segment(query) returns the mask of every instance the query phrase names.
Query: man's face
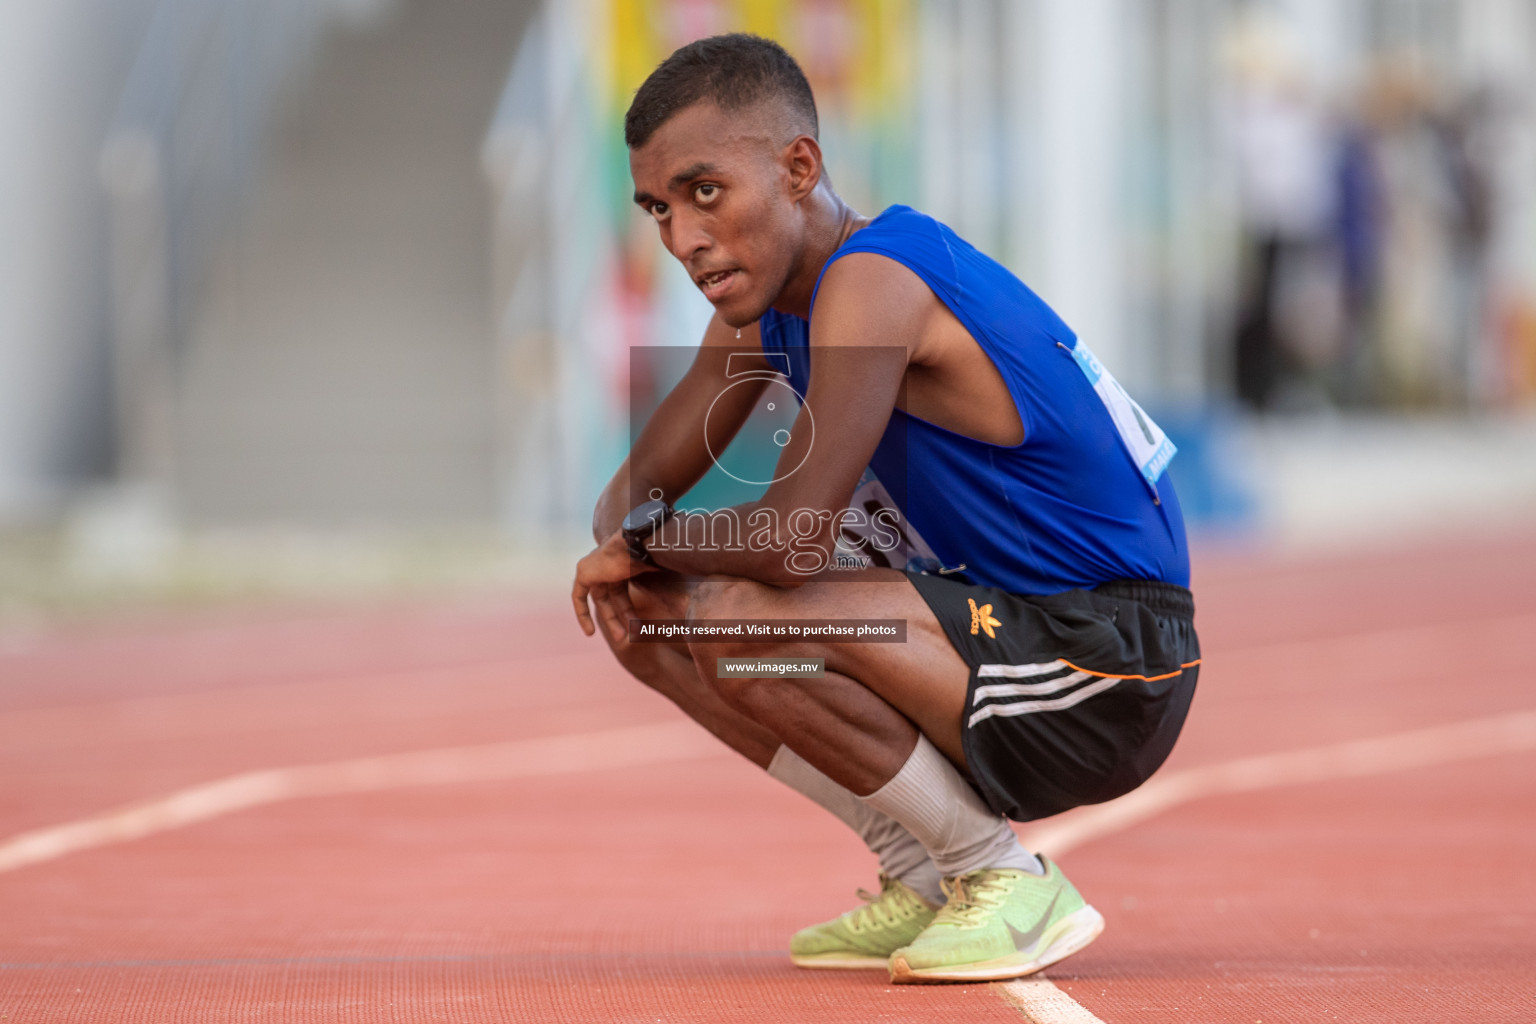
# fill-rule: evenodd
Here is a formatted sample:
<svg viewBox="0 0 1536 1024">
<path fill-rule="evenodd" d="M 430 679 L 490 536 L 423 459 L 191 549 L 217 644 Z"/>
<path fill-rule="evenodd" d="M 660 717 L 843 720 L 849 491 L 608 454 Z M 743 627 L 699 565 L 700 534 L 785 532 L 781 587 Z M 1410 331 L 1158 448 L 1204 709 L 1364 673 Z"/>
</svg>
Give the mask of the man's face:
<svg viewBox="0 0 1536 1024">
<path fill-rule="evenodd" d="M 662 239 L 727 324 L 737 328 L 754 322 L 777 299 L 787 283 L 800 247 L 801 227 L 790 169 L 784 158 L 785 148 L 770 111 L 724 112 L 712 102 L 702 101 L 674 115 L 642 146 L 629 152 L 636 201 L 657 223 Z"/>
</svg>

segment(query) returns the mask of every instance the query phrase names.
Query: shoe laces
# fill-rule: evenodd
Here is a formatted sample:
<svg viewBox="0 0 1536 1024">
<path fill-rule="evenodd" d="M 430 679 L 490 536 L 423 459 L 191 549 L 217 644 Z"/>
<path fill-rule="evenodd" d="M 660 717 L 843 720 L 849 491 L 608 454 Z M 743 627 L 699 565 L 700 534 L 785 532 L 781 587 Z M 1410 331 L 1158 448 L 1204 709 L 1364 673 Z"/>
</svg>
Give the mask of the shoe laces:
<svg viewBox="0 0 1536 1024">
<path fill-rule="evenodd" d="M 918 910 L 917 902 L 898 881 L 882 873 L 879 877 L 882 890 L 877 894 L 861 888 L 857 892 L 858 897 L 865 901 L 865 905 L 849 912 L 849 927 L 857 933 L 872 927 L 889 927 L 913 918 Z"/>
<path fill-rule="evenodd" d="M 934 924 L 946 924 L 963 927 L 974 927 L 983 923 L 987 913 L 1000 907 L 1011 891 L 1011 876 L 997 871 L 984 869 L 949 879 L 941 879 L 941 886 L 949 899 L 935 918 Z"/>
</svg>

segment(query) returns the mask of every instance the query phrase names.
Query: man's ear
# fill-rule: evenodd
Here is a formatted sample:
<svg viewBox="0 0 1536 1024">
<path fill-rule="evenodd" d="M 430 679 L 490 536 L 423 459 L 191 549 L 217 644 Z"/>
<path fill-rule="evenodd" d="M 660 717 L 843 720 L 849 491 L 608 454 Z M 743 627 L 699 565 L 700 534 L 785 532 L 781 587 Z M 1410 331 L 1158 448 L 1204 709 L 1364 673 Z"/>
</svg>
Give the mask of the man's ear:
<svg viewBox="0 0 1536 1024">
<path fill-rule="evenodd" d="M 791 199 L 798 202 L 813 192 L 820 180 L 822 172 L 822 154 L 818 142 L 810 136 L 802 134 L 793 139 L 784 150 L 784 160 L 787 171 Z"/>
</svg>

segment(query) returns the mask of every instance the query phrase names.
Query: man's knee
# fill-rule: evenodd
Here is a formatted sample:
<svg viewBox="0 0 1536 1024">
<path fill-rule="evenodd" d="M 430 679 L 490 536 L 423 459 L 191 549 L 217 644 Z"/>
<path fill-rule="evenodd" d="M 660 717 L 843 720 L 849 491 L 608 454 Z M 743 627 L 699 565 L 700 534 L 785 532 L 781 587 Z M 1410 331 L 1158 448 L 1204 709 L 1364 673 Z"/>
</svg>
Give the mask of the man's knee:
<svg viewBox="0 0 1536 1024">
<path fill-rule="evenodd" d="M 705 579 L 694 586 L 687 607 L 687 617 L 690 622 L 707 619 L 743 619 L 761 617 L 764 594 L 769 588 L 765 585 L 751 580 L 727 579 Z"/>
<path fill-rule="evenodd" d="M 637 615 L 644 619 L 676 619 L 686 617 L 689 595 L 686 585 L 672 574 L 650 573 L 631 578 L 628 582 L 629 597 Z"/>
</svg>

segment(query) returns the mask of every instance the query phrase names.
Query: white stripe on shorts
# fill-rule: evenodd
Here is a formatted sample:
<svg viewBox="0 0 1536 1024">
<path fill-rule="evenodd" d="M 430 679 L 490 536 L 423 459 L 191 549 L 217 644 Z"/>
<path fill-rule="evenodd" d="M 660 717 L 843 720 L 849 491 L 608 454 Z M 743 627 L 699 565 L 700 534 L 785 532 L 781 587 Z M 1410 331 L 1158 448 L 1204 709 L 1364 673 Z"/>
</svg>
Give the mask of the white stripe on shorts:
<svg viewBox="0 0 1536 1024">
<path fill-rule="evenodd" d="M 987 705 L 974 712 L 967 725 L 972 727 L 989 717 L 1009 717 L 1040 712 L 1064 710 L 1116 685 L 1121 680 L 1109 676 L 1057 699 L 1045 701 L 1019 701 L 1010 703 Z"/>
<path fill-rule="evenodd" d="M 1066 668 L 1067 664 L 1060 660 L 1043 663 L 1014 665 L 1004 664 L 980 664 L 977 671 L 978 677 L 991 678 L 1025 678 L 1043 675 Z"/>
<path fill-rule="evenodd" d="M 1078 671 L 1065 676 L 1039 683 L 1015 683 L 991 684 L 977 687 L 974 692 L 973 704 L 980 704 L 985 698 L 1012 696 L 1041 696 L 1067 689 L 1090 677 L 1090 673 Z M 1013 667 L 1011 666 L 981 666 L 984 667 Z"/>
</svg>

